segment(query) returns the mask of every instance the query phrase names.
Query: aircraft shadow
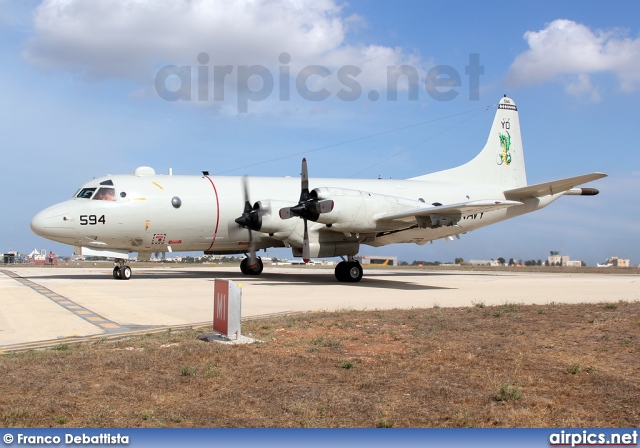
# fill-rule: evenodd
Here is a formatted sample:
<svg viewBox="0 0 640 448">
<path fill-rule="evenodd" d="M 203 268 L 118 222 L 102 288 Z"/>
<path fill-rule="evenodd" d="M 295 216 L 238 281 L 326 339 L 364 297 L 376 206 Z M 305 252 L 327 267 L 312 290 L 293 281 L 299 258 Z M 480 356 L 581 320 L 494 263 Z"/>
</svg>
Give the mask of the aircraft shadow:
<svg viewBox="0 0 640 448">
<path fill-rule="evenodd" d="M 446 289 L 455 289 L 445 287 L 433 286 L 396 280 L 388 280 L 380 278 L 376 278 L 378 274 L 372 275 L 365 275 L 361 281 L 357 283 L 338 283 L 332 271 L 328 271 L 327 275 L 307 274 L 302 273 L 298 274 L 263 273 L 260 277 L 255 279 L 262 282 L 262 286 L 283 286 L 295 284 L 300 285 L 307 285 L 322 286 L 320 285 L 332 286 L 339 285 L 343 287 L 388 289 L 395 290 L 423 290 Z"/>
<path fill-rule="evenodd" d="M 338 283 L 332 270 L 327 270 L 321 274 L 315 273 L 280 273 L 265 271 L 259 276 L 255 277 L 242 275 L 237 270 L 223 271 L 185 271 L 176 269 L 166 270 L 142 270 L 135 271 L 130 282 L 138 280 L 171 279 L 207 279 L 211 281 L 217 278 L 229 279 L 238 283 L 258 283 L 266 287 L 297 285 L 329 286 L 340 285 L 344 287 L 369 288 L 397 290 L 417 290 L 456 289 L 447 287 L 433 286 L 391 279 L 399 276 L 391 273 L 366 272 L 362 280 L 357 283 Z M 101 280 L 110 279 L 111 275 L 107 273 L 73 274 L 62 273 L 58 275 L 51 275 L 24 277 L 38 284 L 38 280 L 49 279 L 86 280 Z M 425 277 L 430 273 L 411 273 L 403 272 L 401 277 Z"/>
</svg>

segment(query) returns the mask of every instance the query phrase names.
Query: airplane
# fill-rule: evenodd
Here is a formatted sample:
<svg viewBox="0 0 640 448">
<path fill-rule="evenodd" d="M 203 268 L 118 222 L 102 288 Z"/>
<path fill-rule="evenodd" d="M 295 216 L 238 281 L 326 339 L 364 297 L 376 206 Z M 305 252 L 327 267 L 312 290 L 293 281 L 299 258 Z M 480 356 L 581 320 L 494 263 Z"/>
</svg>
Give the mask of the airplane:
<svg viewBox="0 0 640 448">
<path fill-rule="evenodd" d="M 420 245 L 439 239 L 450 239 L 482 227 L 541 209 L 564 195 L 597 195 L 598 189 L 576 187 L 607 176 L 598 172 L 532 185 L 527 184 L 523 149 L 517 106 L 506 94 L 499 102 L 486 145 L 471 161 L 457 167 L 403 180 L 309 178 L 306 158 L 302 160 L 301 178 L 277 177 L 215 176 L 206 171 L 199 175 L 159 175 L 150 167 L 138 167 L 132 175 L 109 175 L 86 182 L 70 199 L 45 209 L 33 217 L 30 226 L 34 233 L 48 239 L 73 246 L 75 254 L 114 258 L 113 278 L 128 281 L 133 274 L 127 262 L 130 253 L 137 252 L 139 261 L 148 260 L 153 253 L 201 251 L 213 255 L 246 254 L 239 267 L 244 275 L 261 275 L 264 266 L 256 251 L 288 246 L 295 257 L 302 257 L 305 263 L 312 258 L 342 257 L 335 269 L 335 278 L 341 282 L 359 282 L 363 276 L 362 266 L 355 258 L 362 245 L 377 247 L 399 243 L 414 243 Z"/>
</svg>

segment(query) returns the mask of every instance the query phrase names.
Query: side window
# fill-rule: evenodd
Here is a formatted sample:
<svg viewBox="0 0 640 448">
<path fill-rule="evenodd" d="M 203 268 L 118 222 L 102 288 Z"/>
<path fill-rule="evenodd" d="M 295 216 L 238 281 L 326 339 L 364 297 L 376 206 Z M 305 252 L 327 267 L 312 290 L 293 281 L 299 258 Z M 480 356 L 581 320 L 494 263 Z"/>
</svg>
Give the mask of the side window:
<svg viewBox="0 0 640 448">
<path fill-rule="evenodd" d="M 93 198 L 95 200 L 105 200 L 114 201 L 116 200 L 115 193 L 115 189 L 113 188 L 101 187 L 97 192 Z"/>
<path fill-rule="evenodd" d="M 79 198 L 87 199 L 91 198 L 92 194 L 95 192 L 96 188 L 83 188 L 77 193 L 76 197 Z"/>
</svg>

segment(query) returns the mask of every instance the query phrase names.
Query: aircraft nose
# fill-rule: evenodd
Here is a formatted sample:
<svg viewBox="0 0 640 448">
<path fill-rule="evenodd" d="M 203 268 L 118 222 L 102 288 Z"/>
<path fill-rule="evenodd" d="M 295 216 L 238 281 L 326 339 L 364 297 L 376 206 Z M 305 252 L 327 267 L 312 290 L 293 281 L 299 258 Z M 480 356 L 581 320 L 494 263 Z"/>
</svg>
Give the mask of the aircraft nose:
<svg viewBox="0 0 640 448">
<path fill-rule="evenodd" d="M 30 227 L 34 233 L 45 238 L 60 242 L 69 243 L 68 240 L 77 238 L 77 232 L 67 206 L 63 203 L 50 207 L 36 214 L 32 219 L 30 223 Z"/>
<path fill-rule="evenodd" d="M 30 227 L 32 231 L 36 234 L 40 236 L 44 236 L 47 219 L 47 215 L 46 211 L 41 211 L 35 215 L 32 219 L 30 223 Z"/>
</svg>

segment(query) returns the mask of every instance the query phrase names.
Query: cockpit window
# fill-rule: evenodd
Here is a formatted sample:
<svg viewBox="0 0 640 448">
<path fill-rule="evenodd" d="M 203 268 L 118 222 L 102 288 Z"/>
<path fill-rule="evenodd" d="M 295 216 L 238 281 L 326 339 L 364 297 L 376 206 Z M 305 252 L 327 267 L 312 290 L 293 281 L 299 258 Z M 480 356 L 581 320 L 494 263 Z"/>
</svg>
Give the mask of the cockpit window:
<svg viewBox="0 0 640 448">
<path fill-rule="evenodd" d="M 104 181 L 100 183 L 100 185 L 104 185 L 113 186 L 114 185 L 112 181 L 112 180 L 109 179 L 109 180 Z"/>
<path fill-rule="evenodd" d="M 93 198 L 93 200 L 104 200 L 115 201 L 116 199 L 115 192 L 115 188 L 101 187 L 97 192 Z"/>
<path fill-rule="evenodd" d="M 92 194 L 95 192 L 96 188 L 83 188 L 77 193 L 76 197 L 78 198 L 82 198 L 87 199 L 91 198 Z"/>
</svg>

